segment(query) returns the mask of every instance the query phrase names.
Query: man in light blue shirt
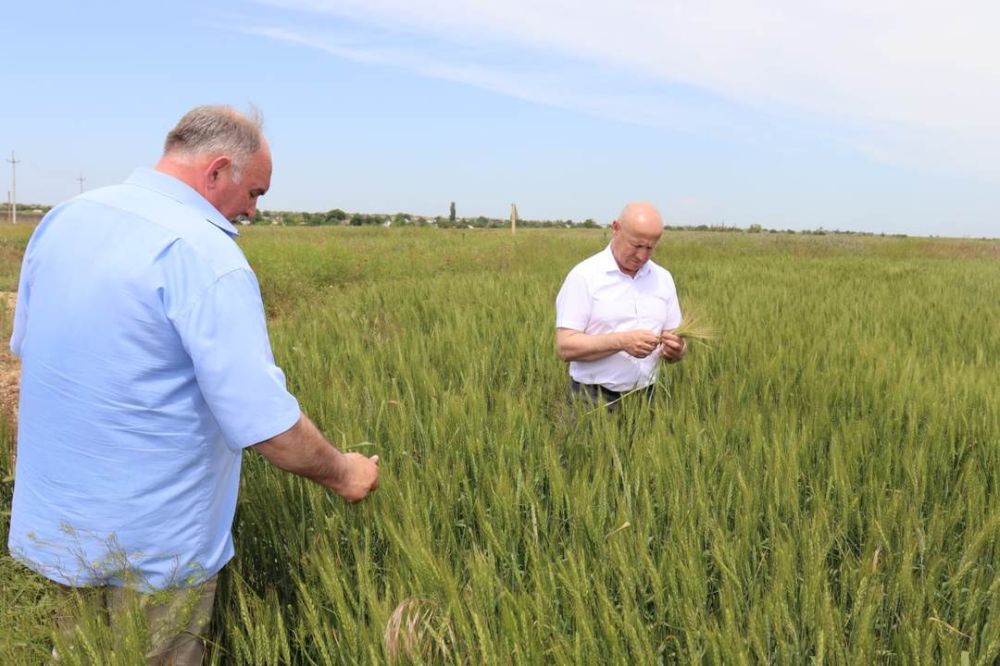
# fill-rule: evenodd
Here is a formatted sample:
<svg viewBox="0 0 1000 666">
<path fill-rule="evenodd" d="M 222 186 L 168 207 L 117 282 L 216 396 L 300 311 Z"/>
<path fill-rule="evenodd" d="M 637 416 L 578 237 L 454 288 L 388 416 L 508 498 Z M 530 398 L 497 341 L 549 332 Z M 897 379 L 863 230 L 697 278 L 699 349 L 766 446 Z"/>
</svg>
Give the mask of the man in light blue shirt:
<svg viewBox="0 0 1000 666">
<path fill-rule="evenodd" d="M 125 183 L 86 193 L 52 210 L 34 232 L 23 259 L 11 348 L 22 360 L 17 462 L 9 541 L 11 555 L 41 574 L 65 586 L 126 586 L 144 590 L 196 587 L 210 581 L 234 554 L 231 528 L 237 497 L 242 449 L 253 446 L 275 465 L 319 482 L 350 501 L 359 501 L 378 485 L 377 457 L 339 453 L 301 412 L 273 359 L 257 280 L 236 242 L 232 218 L 255 215 L 256 201 L 269 188 L 272 160 L 258 121 L 225 107 L 200 107 L 189 112 L 169 134 L 162 159 L 154 169 L 137 169 Z M 200 662 L 200 653 L 169 658 Z"/>
</svg>

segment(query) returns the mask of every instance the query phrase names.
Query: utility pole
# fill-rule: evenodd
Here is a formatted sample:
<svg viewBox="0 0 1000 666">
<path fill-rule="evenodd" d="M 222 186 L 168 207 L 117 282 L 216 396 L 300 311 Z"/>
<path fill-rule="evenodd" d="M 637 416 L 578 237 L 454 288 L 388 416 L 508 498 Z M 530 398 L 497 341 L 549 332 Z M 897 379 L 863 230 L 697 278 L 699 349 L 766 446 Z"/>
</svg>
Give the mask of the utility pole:
<svg viewBox="0 0 1000 666">
<path fill-rule="evenodd" d="M 11 220 L 12 224 L 17 222 L 16 209 L 16 164 L 21 162 L 15 159 L 14 151 L 12 149 L 12 155 L 8 162 L 12 164 L 12 182 L 11 215 Z"/>
<path fill-rule="evenodd" d="M 83 182 L 87 179 L 82 175 L 82 171 L 79 177 L 75 180 L 78 180 L 80 184 L 80 192 L 82 195 L 83 191 Z"/>
<path fill-rule="evenodd" d="M 518 217 L 517 209 L 515 203 L 511 203 L 511 213 L 510 217 L 511 223 L 511 228 L 512 234 L 516 234 L 516 229 Z"/>
</svg>

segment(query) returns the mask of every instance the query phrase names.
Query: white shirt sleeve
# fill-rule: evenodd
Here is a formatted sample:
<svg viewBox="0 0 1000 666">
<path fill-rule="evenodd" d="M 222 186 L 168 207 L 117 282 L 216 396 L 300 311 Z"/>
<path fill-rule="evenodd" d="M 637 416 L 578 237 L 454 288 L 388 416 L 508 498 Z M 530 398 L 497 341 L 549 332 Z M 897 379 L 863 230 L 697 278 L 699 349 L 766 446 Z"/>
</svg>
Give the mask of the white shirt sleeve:
<svg viewBox="0 0 1000 666">
<path fill-rule="evenodd" d="M 664 324 L 664 329 L 669 330 L 675 329 L 680 326 L 683 320 L 675 285 L 672 276 L 668 273 L 665 277 L 665 292 L 668 296 L 667 305 L 667 319 Z"/>
<path fill-rule="evenodd" d="M 592 301 L 586 280 L 581 271 L 572 270 L 565 280 L 556 298 L 556 327 L 569 329 L 583 332 L 587 327 L 591 314 Z"/>
</svg>

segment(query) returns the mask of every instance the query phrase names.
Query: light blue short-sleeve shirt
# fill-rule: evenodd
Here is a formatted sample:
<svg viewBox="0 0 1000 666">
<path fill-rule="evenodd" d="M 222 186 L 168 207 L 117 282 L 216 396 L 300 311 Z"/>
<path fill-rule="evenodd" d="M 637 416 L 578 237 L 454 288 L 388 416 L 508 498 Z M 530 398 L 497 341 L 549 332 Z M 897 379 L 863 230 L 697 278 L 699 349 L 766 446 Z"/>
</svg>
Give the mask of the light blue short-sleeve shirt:
<svg viewBox="0 0 1000 666">
<path fill-rule="evenodd" d="M 231 530 L 239 482 L 242 449 L 290 429 L 300 417 L 300 410 L 272 356 L 258 282 L 233 237 L 238 232 L 210 203 L 181 181 L 151 169 L 139 169 L 123 184 L 86 193 L 52 210 L 41 222 L 29 242 L 22 265 L 11 348 L 22 360 L 17 457 L 9 541 L 11 555 L 48 578 L 70 585 L 133 585 L 145 589 L 194 585 L 218 572 L 233 555 Z"/>
</svg>

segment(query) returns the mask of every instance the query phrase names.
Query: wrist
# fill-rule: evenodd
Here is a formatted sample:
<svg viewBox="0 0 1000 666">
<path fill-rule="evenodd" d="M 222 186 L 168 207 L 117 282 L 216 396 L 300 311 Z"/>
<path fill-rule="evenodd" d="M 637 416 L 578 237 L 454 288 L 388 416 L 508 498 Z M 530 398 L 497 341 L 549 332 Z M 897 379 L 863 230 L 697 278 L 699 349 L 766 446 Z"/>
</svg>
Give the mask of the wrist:
<svg viewBox="0 0 1000 666">
<path fill-rule="evenodd" d="M 332 446 L 329 446 L 331 455 L 328 458 L 329 462 L 327 466 L 325 477 L 322 484 L 339 495 L 344 483 L 345 475 L 344 454 Z"/>
</svg>

